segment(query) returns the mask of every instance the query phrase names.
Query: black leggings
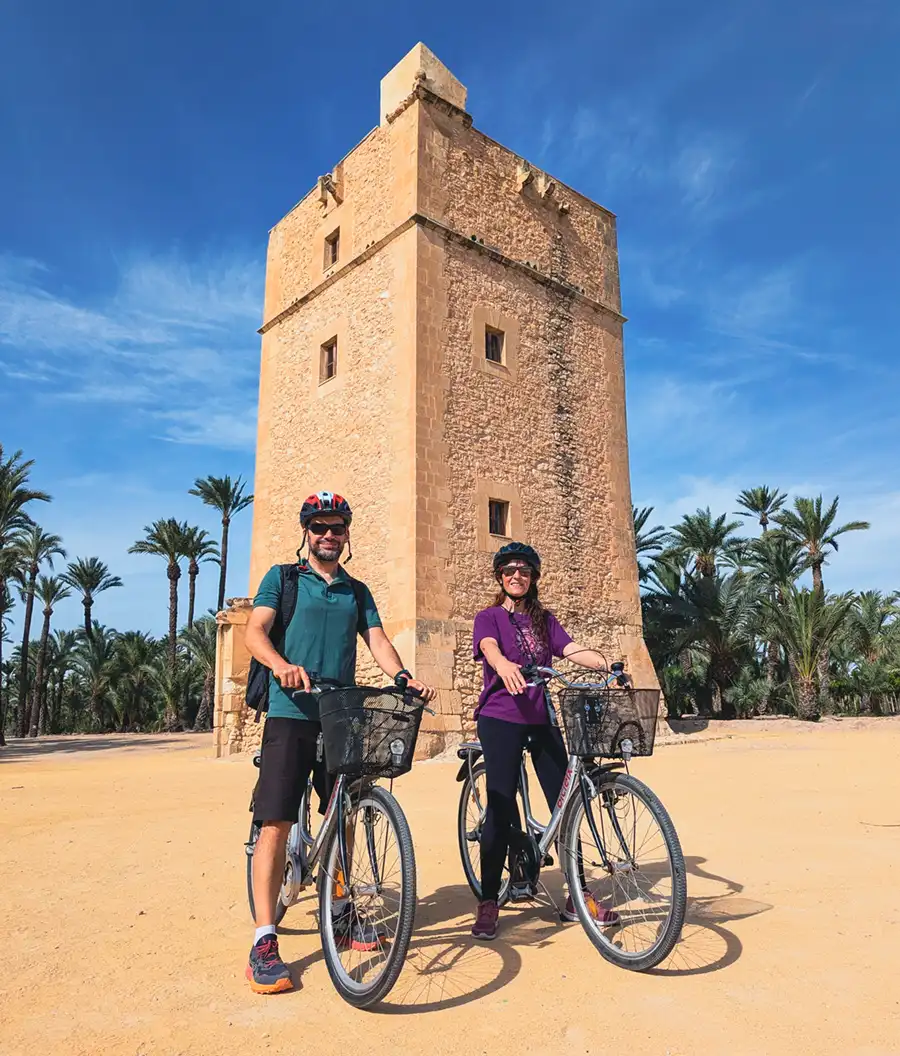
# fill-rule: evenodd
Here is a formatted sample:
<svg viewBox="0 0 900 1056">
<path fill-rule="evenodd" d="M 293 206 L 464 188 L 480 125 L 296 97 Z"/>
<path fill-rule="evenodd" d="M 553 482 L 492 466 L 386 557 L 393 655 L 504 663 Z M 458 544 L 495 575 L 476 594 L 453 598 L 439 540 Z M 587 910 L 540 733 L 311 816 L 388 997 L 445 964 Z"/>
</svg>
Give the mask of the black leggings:
<svg viewBox="0 0 900 1056">
<path fill-rule="evenodd" d="M 482 899 L 497 901 L 500 889 L 503 869 L 507 856 L 511 826 L 520 824 L 516 796 L 522 751 L 530 734 L 533 765 L 549 807 L 553 809 L 559 796 L 568 761 L 567 752 L 559 729 L 548 724 L 529 725 L 483 716 L 478 719 L 477 728 L 484 755 L 487 787 L 487 809 L 481 836 L 481 865 Z"/>
</svg>

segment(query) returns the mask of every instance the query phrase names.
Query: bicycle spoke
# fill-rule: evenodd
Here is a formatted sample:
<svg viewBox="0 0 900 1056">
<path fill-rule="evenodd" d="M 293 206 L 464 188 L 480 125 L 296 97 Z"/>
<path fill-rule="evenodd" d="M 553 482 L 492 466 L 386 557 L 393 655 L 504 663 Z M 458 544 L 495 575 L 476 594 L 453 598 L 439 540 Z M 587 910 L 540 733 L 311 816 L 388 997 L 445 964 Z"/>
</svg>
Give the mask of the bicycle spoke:
<svg viewBox="0 0 900 1056">
<path fill-rule="evenodd" d="M 628 789 L 603 788 L 598 795 L 588 801 L 594 832 L 586 814 L 582 813 L 577 835 L 581 845 L 580 863 L 586 888 L 603 908 L 615 911 L 620 917 L 613 927 L 595 923 L 594 928 L 601 939 L 628 956 L 643 956 L 660 941 L 668 923 L 673 903 L 672 873 L 665 838 L 654 816 L 641 799 Z M 597 846 L 594 830 L 603 848 Z"/>
<path fill-rule="evenodd" d="M 398 928 L 401 903 L 402 866 L 399 846 L 390 820 L 373 804 L 354 811 L 348 829 L 348 869 L 342 883 L 347 899 L 342 909 L 345 916 L 341 930 L 344 940 L 338 947 L 338 956 L 346 978 L 359 987 L 370 987 L 385 968 L 386 960 Z"/>
</svg>

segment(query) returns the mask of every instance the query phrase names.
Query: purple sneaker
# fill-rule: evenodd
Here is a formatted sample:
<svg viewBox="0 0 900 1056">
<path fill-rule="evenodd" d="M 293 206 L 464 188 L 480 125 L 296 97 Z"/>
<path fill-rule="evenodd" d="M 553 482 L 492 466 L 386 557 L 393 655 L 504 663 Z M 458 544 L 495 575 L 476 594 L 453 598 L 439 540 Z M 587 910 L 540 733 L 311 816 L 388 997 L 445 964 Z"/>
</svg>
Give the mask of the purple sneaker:
<svg viewBox="0 0 900 1056">
<path fill-rule="evenodd" d="M 474 938 L 485 940 L 493 940 L 496 936 L 498 927 L 499 907 L 497 901 L 490 900 L 479 902 L 476 919 L 471 932 Z"/>
</svg>

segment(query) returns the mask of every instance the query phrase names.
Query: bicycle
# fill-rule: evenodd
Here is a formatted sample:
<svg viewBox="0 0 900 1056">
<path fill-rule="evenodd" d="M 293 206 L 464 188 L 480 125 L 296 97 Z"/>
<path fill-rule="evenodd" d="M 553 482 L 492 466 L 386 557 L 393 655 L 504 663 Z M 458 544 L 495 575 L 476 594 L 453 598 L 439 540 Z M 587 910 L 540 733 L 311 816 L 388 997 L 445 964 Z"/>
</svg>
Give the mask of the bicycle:
<svg viewBox="0 0 900 1056">
<path fill-rule="evenodd" d="M 533 817 L 523 751 L 518 784 L 524 817 L 524 829 L 514 830 L 498 902 L 534 900 L 539 886 L 549 895 L 540 879 L 540 868 L 554 864 L 550 851 L 555 846 L 580 923 L 602 956 L 619 967 L 643 972 L 663 962 L 680 938 L 686 909 L 686 873 L 682 850 L 672 821 L 656 794 L 628 772 L 631 758 L 653 754 L 660 691 L 610 687 L 613 680 L 623 687 L 623 665 L 617 663 L 608 679 L 600 684 L 571 682 L 551 667 L 525 666 L 521 670 L 531 686 L 541 686 L 552 709 L 548 685 L 555 679 L 563 684 L 559 699 L 569 756 L 562 787 L 548 824 L 543 825 Z M 485 767 L 479 741 L 461 744 L 457 754 L 462 761 L 456 780 L 462 782 L 457 826 L 461 859 L 469 886 L 480 901 L 480 864 L 477 853 L 486 811 Z M 618 912 L 618 922 L 606 925 L 591 917 L 588 896 Z"/>
<path fill-rule="evenodd" d="M 325 962 L 332 982 L 342 998 L 355 1007 L 367 1009 L 385 998 L 399 977 L 412 935 L 416 904 L 416 868 L 412 839 L 406 817 L 391 791 L 374 783 L 383 778 L 395 779 L 411 769 L 424 702 L 402 682 L 390 688 L 347 686 L 310 674 L 313 691 L 318 695 L 322 728 L 319 745 L 329 772 L 336 778 L 317 834 L 311 832 L 311 800 L 314 781 L 309 781 L 298 815 L 287 838 L 284 876 L 276 907 L 275 922 L 280 923 L 288 909 L 299 900 L 302 891 L 314 883 L 318 894 L 318 924 Z M 248 898 L 255 919 L 251 864 L 261 826 L 254 820 L 246 843 Z M 359 944 L 349 940 L 355 926 L 365 929 L 373 941 Z M 261 764 L 261 751 L 253 758 L 256 766 Z"/>
</svg>

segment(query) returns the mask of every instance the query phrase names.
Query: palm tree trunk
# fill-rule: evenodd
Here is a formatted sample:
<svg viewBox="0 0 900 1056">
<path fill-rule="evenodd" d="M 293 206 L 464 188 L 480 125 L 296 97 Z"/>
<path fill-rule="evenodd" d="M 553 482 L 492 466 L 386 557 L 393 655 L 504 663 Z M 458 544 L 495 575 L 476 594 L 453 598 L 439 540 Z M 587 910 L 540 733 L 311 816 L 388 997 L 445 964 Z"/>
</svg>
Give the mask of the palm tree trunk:
<svg viewBox="0 0 900 1056">
<path fill-rule="evenodd" d="M 39 730 L 41 734 L 46 736 L 49 732 L 50 708 L 50 678 L 48 673 L 48 677 L 44 684 L 41 694 L 41 704 L 39 716 Z"/>
<path fill-rule="evenodd" d="M 18 736 L 25 736 L 27 723 L 26 709 L 21 706 L 21 702 L 26 700 L 28 695 L 27 674 L 30 633 L 33 611 L 35 585 L 39 567 L 33 563 L 29 570 L 29 577 L 26 590 L 25 610 L 23 620 L 23 635 L 19 675 L 19 685 L 18 698 L 20 702 L 18 722 Z"/>
<path fill-rule="evenodd" d="M 192 562 L 192 566 L 189 569 L 189 603 L 187 621 L 188 628 L 192 627 L 193 623 L 195 604 L 196 578 L 199 572 L 199 567 Z"/>
<path fill-rule="evenodd" d="M 760 707 L 759 711 L 760 715 L 766 714 L 770 711 L 772 706 L 779 659 L 778 654 L 778 644 L 774 641 L 768 641 L 766 649 L 766 672 L 767 694 Z"/>
<path fill-rule="evenodd" d="M 820 713 L 815 684 L 812 679 L 798 679 L 795 684 L 798 718 L 813 721 L 820 717 Z"/>
<path fill-rule="evenodd" d="M 2 634 L 0 634 L 0 747 L 6 747 L 6 742 L 4 732 L 6 713 L 6 706 L 5 701 L 8 700 L 9 688 L 8 681 L 5 695 L 4 690 L 2 676 Z M 5 585 L 0 579 L 0 595 L 2 595 Z"/>
<path fill-rule="evenodd" d="M 55 683 L 51 706 L 50 733 L 55 734 L 59 732 L 59 723 L 62 699 L 62 690 L 64 674 L 62 669 L 59 670 Z"/>
<path fill-rule="evenodd" d="M 33 696 L 29 727 L 29 737 L 38 737 L 38 724 L 40 715 L 41 691 L 49 634 L 52 609 L 45 608 L 43 624 L 33 689 Z"/>
<path fill-rule="evenodd" d="M 91 594 L 85 594 L 83 599 L 84 615 L 84 629 L 86 636 L 90 639 L 92 636 L 92 608 L 93 600 Z"/>
<path fill-rule="evenodd" d="M 820 656 L 817 667 L 820 700 L 824 703 L 830 699 L 829 674 L 830 653 L 826 648 Z M 824 593 L 824 586 L 821 561 L 812 565 L 812 574 L 814 589 L 820 593 Z"/>
<path fill-rule="evenodd" d="M 180 568 L 177 563 L 169 563 L 167 574 L 169 581 L 169 665 L 174 672 L 176 662 L 178 590 L 178 581 L 180 577 Z"/>
<path fill-rule="evenodd" d="M 210 729 L 211 725 L 211 702 L 214 689 L 214 672 L 210 671 L 205 677 L 201 701 L 195 721 L 193 729 L 196 731 L 204 731 Z"/>
<path fill-rule="evenodd" d="M 229 523 L 229 519 L 223 516 L 222 523 L 222 529 L 220 571 L 218 594 L 217 611 L 222 611 L 224 607 L 226 584 L 228 543 Z"/>
</svg>

